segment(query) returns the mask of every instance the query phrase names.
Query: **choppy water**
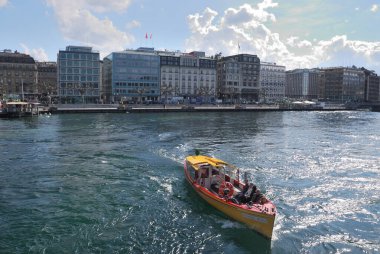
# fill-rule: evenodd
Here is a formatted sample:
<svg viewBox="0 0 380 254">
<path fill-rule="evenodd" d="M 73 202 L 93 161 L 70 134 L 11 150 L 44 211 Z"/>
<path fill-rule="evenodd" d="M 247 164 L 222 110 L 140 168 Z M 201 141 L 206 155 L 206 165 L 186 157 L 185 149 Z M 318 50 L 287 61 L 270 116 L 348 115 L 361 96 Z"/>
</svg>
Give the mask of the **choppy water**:
<svg viewBox="0 0 380 254">
<path fill-rule="evenodd" d="M 34 119 L 0 120 L 0 253 L 244 253 L 380 253 L 380 114 L 369 112 L 250 112 L 246 113 L 180 113 L 158 114 L 83 114 L 43 116 Z M 185 156 L 193 153 L 194 148 L 200 148 L 203 153 L 217 157 L 234 164 L 254 175 L 256 183 L 277 206 L 278 210 L 273 239 L 269 241 L 243 225 L 228 218 L 208 205 L 197 196 L 184 179 L 182 163 Z"/>
</svg>

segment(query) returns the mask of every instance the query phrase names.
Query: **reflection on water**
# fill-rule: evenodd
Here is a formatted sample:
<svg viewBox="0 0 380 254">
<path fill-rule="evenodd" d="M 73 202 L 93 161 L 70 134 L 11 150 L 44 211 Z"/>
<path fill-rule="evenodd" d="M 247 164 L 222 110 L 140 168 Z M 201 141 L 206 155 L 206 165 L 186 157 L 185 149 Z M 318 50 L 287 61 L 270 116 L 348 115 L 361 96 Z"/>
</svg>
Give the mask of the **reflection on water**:
<svg viewBox="0 0 380 254">
<path fill-rule="evenodd" d="M 0 121 L 0 234 L 0 249 L 6 253 L 44 252 L 57 253 L 64 252 L 182 253 L 325 253 L 360 252 L 375 253 L 380 251 L 379 233 L 380 229 L 380 155 L 380 117 L 377 112 L 337 112 L 195 113 L 147 114 L 90 114 L 41 116 L 37 118 Z M 273 238 L 270 242 L 243 225 L 230 219 L 201 200 L 184 179 L 182 165 L 184 157 L 193 152 L 198 147 L 202 152 L 225 160 L 252 174 L 257 185 L 276 203 L 278 211 Z"/>
</svg>

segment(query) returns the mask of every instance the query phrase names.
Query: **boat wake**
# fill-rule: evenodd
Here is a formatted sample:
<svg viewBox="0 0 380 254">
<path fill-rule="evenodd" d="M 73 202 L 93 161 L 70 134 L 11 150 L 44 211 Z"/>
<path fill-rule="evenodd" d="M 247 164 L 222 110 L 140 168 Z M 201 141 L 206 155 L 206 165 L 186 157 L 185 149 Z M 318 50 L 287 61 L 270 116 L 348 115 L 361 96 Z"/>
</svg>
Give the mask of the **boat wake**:
<svg viewBox="0 0 380 254">
<path fill-rule="evenodd" d="M 177 163 L 182 165 L 185 157 L 188 156 L 190 150 L 192 154 L 193 153 L 193 149 L 191 145 L 188 143 L 186 144 L 179 144 L 173 147 L 170 147 L 173 149 L 171 150 L 165 148 L 155 149 L 152 151 L 157 154 L 161 157 L 169 159 Z"/>
<path fill-rule="evenodd" d="M 245 226 L 241 223 L 229 220 L 221 220 L 218 222 L 222 224 L 221 226 L 223 229 L 232 228 L 238 229 L 242 228 L 246 228 L 246 226 Z"/>
<path fill-rule="evenodd" d="M 172 185 L 173 181 L 177 181 L 179 179 L 175 178 L 160 178 L 156 176 L 149 176 L 149 178 L 150 180 L 156 182 L 161 188 L 157 191 L 161 192 L 159 191 L 163 192 L 162 191 L 166 193 L 173 194 L 173 187 Z"/>
</svg>

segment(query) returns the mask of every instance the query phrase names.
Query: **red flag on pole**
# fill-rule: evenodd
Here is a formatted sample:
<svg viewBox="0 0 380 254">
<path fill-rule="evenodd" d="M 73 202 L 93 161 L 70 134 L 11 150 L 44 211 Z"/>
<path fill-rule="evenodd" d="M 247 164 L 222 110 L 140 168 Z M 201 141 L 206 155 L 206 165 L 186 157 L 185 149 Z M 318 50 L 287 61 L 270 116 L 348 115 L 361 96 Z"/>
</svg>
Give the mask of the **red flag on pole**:
<svg viewBox="0 0 380 254">
<path fill-rule="evenodd" d="M 148 39 L 148 35 L 147 32 L 145 38 Z"/>
</svg>

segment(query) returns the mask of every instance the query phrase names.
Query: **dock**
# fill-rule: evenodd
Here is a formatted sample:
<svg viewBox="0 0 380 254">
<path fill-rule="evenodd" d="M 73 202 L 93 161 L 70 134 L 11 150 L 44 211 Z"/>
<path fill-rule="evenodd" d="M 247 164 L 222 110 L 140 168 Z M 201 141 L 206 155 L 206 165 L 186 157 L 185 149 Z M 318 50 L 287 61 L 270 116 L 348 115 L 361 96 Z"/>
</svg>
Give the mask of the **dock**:
<svg viewBox="0 0 380 254">
<path fill-rule="evenodd" d="M 152 105 L 140 105 L 136 104 L 132 105 L 97 104 L 86 104 L 82 105 L 74 104 L 63 104 L 61 105 L 55 105 L 48 110 L 53 114 L 63 114 L 86 113 L 161 113 L 184 112 L 260 112 L 283 111 L 327 111 L 348 110 L 344 107 L 328 107 L 323 109 L 319 108 L 296 108 L 298 109 L 281 108 L 277 105 L 205 105 L 167 105 L 160 104 Z"/>
</svg>

